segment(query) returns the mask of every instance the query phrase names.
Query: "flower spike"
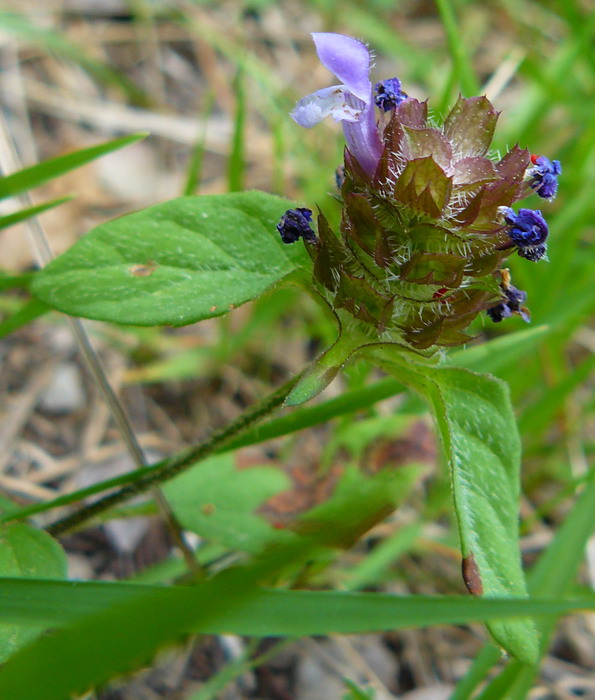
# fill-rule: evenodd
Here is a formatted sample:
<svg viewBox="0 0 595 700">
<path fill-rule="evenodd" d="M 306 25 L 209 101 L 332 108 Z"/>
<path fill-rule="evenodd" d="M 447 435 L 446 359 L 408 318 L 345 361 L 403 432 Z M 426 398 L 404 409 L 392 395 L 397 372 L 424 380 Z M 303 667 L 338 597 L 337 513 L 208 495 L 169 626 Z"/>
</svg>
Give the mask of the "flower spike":
<svg viewBox="0 0 595 700">
<path fill-rule="evenodd" d="M 350 314 L 371 336 L 404 344 L 417 351 L 461 344 L 470 338 L 464 331 L 481 312 L 487 312 L 495 323 L 516 314 L 529 323 L 529 312 L 523 305 L 527 294 L 511 285 L 509 273 L 502 267 L 507 257 L 516 250 L 520 257 L 533 262 L 542 259 L 547 253 L 548 226 L 540 211 L 511 208 L 534 191 L 549 200 L 556 194 L 560 164 L 515 146 L 499 160 L 493 157 L 491 144 L 499 114 L 486 97 L 460 97 L 440 125 L 428 118 L 428 104 L 407 96 L 396 77 L 376 83 L 373 93 L 369 75 L 371 58 L 367 47 L 355 38 L 329 33 L 312 34 L 321 63 L 337 77 L 341 84 L 315 92 L 299 101 L 291 116 L 300 124 L 308 128 L 327 115 L 342 123 L 346 142 L 344 166 L 338 170 L 336 180 L 343 209 L 339 235 L 334 232 L 321 212 L 317 220 L 318 239 L 310 227 L 310 210 L 290 210 L 278 227 L 284 241 L 293 242 L 300 238 L 317 243 L 307 247 L 314 264 L 313 274 L 323 293 L 337 312 Z"/>
</svg>

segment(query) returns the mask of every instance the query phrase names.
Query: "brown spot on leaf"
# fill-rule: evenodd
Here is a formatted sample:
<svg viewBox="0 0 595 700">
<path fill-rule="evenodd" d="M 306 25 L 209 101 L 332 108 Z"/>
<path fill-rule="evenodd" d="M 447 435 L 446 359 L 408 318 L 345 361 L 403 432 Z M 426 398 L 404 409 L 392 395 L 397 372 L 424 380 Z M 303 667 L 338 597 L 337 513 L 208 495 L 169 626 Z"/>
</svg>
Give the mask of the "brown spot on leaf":
<svg viewBox="0 0 595 700">
<path fill-rule="evenodd" d="M 214 305 L 210 307 L 210 313 L 212 313 L 216 311 L 217 307 L 217 306 Z"/>
<path fill-rule="evenodd" d="M 202 505 L 201 510 L 202 514 L 206 516 L 210 516 L 214 514 L 216 510 L 216 506 L 214 504 L 210 503 L 206 503 Z"/>
<path fill-rule="evenodd" d="M 436 444 L 434 434 L 425 421 L 415 421 L 401 436 L 393 438 L 377 438 L 365 452 L 361 467 L 364 472 L 370 474 L 375 474 L 385 468 L 390 468 L 394 469 L 407 464 L 416 463 L 433 466 L 436 462 Z"/>
<path fill-rule="evenodd" d="M 154 272 L 158 265 L 153 261 L 149 261 L 144 264 L 134 264 L 129 267 L 129 271 L 133 276 L 140 277 L 150 276 Z"/>
<path fill-rule="evenodd" d="M 307 459 L 302 459 L 295 463 L 281 466 L 283 470 L 291 480 L 290 488 L 271 497 L 259 510 L 269 522 L 273 523 L 276 528 L 282 525 L 288 528 L 295 524 L 296 519 L 307 511 L 324 502 L 330 498 L 343 472 L 343 467 L 335 464 L 326 471 L 321 472 L 318 463 Z M 240 464 L 240 468 L 249 466 L 244 455 Z M 254 465 L 267 463 L 261 456 L 258 462 L 253 461 Z"/>
<path fill-rule="evenodd" d="M 473 595 L 478 596 L 483 594 L 483 586 L 480 573 L 475 559 L 472 553 L 470 554 L 462 560 L 462 574 L 464 582 L 469 592 Z"/>
</svg>

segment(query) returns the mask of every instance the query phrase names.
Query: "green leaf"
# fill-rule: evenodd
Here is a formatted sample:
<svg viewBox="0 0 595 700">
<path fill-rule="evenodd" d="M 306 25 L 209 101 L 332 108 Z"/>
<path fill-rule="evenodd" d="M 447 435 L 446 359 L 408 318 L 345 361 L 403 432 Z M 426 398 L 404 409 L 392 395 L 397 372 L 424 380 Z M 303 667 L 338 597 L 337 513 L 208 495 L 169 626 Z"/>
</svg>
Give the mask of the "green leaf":
<svg viewBox="0 0 595 700">
<path fill-rule="evenodd" d="M 451 467 L 454 495 L 464 560 L 469 576 L 474 577 L 476 566 L 482 594 L 489 596 L 522 596 L 527 594 L 518 545 L 518 514 L 520 491 L 520 440 L 506 385 L 495 378 L 458 369 L 446 369 L 435 372 L 434 406 L 438 423 Z M 489 627 L 493 635 L 511 654 L 528 663 L 534 663 L 538 654 L 538 639 L 532 622 L 527 620 L 493 622 Z"/>
<path fill-rule="evenodd" d="M 42 302 L 36 299 L 32 299 L 24 304 L 17 312 L 0 322 L 0 339 L 4 337 L 41 316 L 50 311 L 49 307 Z"/>
<path fill-rule="evenodd" d="M 106 223 L 93 230 L 39 273 L 32 286 L 32 292 L 51 307 L 73 315 L 123 324 L 180 326 L 227 313 L 230 309 L 253 299 L 309 262 L 303 247 L 283 245 L 275 226 L 292 202 L 261 192 L 179 198 Z"/>
<path fill-rule="evenodd" d="M 66 576 L 66 558 L 63 551 L 56 541 L 44 532 L 25 524 L 17 523 L 0 527 L 0 580 L 7 577 L 62 578 Z M 1 623 L 0 628 L 0 662 L 4 662 L 15 651 L 39 635 L 45 626 L 22 627 L 9 623 Z M 8 504 L 9 510 L 12 504 Z"/>
<path fill-rule="evenodd" d="M 327 501 L 305 513 L 300 519 L 295 529 L 300 533 L 313 538 L 325 547 L 348 549 L 366 532 L 394 511 L 397 505 L 407 496 L 420 472 L 415 466 L 401 466 L 398 470 L 387 468 L 372 476 L 363 473 L 357 468 L 347 469 L 343 475 L 333 494 Z"/>
<path fill-rule="evenodd" d="M 445 119 L 443 131 L 459 158 L 481 156 L 485 155 L 489 149 L 499 115 L 485 96 L 466 98 L 460 97 Z"/>
<path fill-rule="evenodd" d="M 449 468 L 462 551 L 464 580 L 471 593 L 492 597 L 521 597 L 528 594 L 521 565 L 518 537 L 518 514 L 520 487 L 520 440 L 506 384 L 494 377 L 478 374 L 459 368 L 417 366 L 412 363 L 404 364 L 389 361 L 386 366 L 397 378 L 418 391 L 431 402 Z M 538 635 L 531 620 L 504 620 L 490 623 L 489 628 L 496 641 L 511 654 L 526 663 L 534 663 L 538 657 Z"/>
<path fill-rule="evenodd" d="M 592 516 L 595 511 L 595 472 L 592 471 L 588 482 L 549 545 L 529 574 L 529 590 L 532 595 L 555 597 L 561 598 L 571 590 L 584 557 L 586 544 L 595 531 L 595 521 Z M 538 666 L 529 666 L 513 661 L 487 685 L 482 696 L 521 698 L 525 698 L 538 671 Z M 487 676 L 490 668 L 500 660 L 500 655 L 494 647 L 489 646 L 484 648 L 463 680 L 458 686 L 452 700 L 462 700 L 470 697 L 473 691 Z M 557 618 L 542 618 L 537 622 L 542 635 L 541 650 L 542 655 L 546 653 L 549 647 L 549 641 L 557 622 Z M 499 696 L 492 694 L 493 690 L 500 692 Z M 503 681 L 507 684 L 503 690 Z M 511 690 L 518 691 L 518 695 Z"/>
<path fill-rule="evenodd" d="M 165 485 L 164 492 L 182 526 L 202 536 L 232 549 L 256 553 L 272 542 L 278 541 L 281 534 L 254 512 L 268 499 L 291 486 L 288 478 L 280 469 L 264 466 L 238 470 L 232 454 L 224 454 L 205 460 Z M 397 504 L 406 496 L 419 473 L 416 467 L 402 467 L 397 471 L 388 469 L 372 476 L 363 474 L 356 468 L 346 470 L 330 499 L 306 512 L 291 530 L 317 540 L 323 547 L 348 548 L 365 532 L 393 511 Z"/>
<path fill-rule="evenodd" d="M 0 513 L 3 515 L 11 514 L 19 510 L 19 506 L 11 500 L 4 496 L 0 495 Z"/>
<path fill-rule="evenodd" d="M 397 180 L 395 187 L 395 197 L 403 203 L 409 205 L 422 213 L 434 218 L 439 217 L 445 204 L 449 201 L 452 189 L 452 178 L 447 176 L 431 156 L 410 160 L 407 164 Z"/>
<path fill-rule="evenodd" d="M 239 470 L 232 454 L 226 454 L 207 459 L 165 485 L 164 492 L 178 519 L 185 528 L 232 549 L 251 552 L 257 552 L 274 537 L 275 531 L 264 519 L 255 514 L 256 509 L 265 501 L 277 493 L 289 487 L 289 480 L 283 472 L 269 467 L 254 467 Z"/>
<path fill-rule="evenodd" d="M 146 137 L 147 133 L 139 133 L 110 141 L 85 149 L 80 150 L 42 162 L 14 173 L 5 177 L 0 178 L 0 198 L 5 198 L 29 190 L 94 160 L 101 156 L 126 146 Z M 61 203 L 57 199 L 54 204 Z"/>
</svg>

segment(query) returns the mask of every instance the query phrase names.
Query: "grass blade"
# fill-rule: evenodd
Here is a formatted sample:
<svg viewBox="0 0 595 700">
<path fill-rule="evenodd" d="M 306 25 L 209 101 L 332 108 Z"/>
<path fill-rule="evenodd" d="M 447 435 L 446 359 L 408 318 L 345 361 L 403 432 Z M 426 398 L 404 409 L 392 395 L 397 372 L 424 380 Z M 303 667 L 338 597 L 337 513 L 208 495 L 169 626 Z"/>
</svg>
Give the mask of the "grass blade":
<svg viewBox="0 0 595 700">
<path fill-rule="evenodd" d="M 104 63 L 93 58 L 86 53 L 83 48 L 71 42 L 62 35 L 50 29 L 32 24 L 25 16 L 9 11 L 0 11 L 0 24 L 4 31 L 11 33 L 56 55 L 75 62 L 89 73 L 102 82 L 116 86 L 137 104 L 147 105 L 147 99 L 145 93 L 141 90 L 123 74 Z"/>
<path fill-rule="evenodd" d="M 595 594 L 568 598 L 558 597 L 504 598 L 483 599 L 464 596 L 398 596 L 384 593 L 254 589 L 255 597 L 240 608 L 226 610 L 224 605 L 216 605 L 216 615 L 208 623 L 202 620 L 196 604 L 213 587 L 211 581 L 193 586 L 168 587 L 128 583 L 44 580 L 6 577 L 0 579 L 0 620 L 7 623 L 37 626 L 42 625 L 65 628 L 119 606 L 133 605 L 150 598 L 166 617 L 168 609 L 175 609 L 179 606 L 187 608 L 187 619 L 179 621 L 180 632 L 202 631 L 217 634 L 227 632 L 250 636 L 266 636 L 342 634 L 444 624 L 458 624 L 501 617 L 550 616 L 581 610 L 595 610 Z M 252 567 L 233 569 L 234 578 L 243 580 L 249 569 L 261 567 L 255 563 Z M 232 577 L 229 571 L 214 578 L 226 590 Z"/>
<path fill-rule="evenodd" d="M 237 72 L 234 83 L 236 102 L 236 110 L 231 151 L 228 164 L 228 188 L 229 192 L 242 191 L 243 185 L 245 166 L 245 149 L 244 144 L 246 116 L 246 106 L 244 86 L 244 76 L 243 69 L 240 65 Z"/>
<path fill-rule="evenodd" d="M 187 172 L 183 195 L 189 195 L 198 194 L 205 148 L 206 140 L 208 119 L 212 112 L 214 103 L 214 93 L 211 91 L 206 95 L 203 109 L 201 111 L 201 120 L 203 124 L 202 130 L 192 151 Z"/>
<path fill-rule="evenodd" d="M 358 632 L 451 623 L 460 624 L 478 619 L 559 613 L 577 609 L 595 609 L 595 595 L 562 601 L 529 599 L 485 600 L 453 597 L 397 596 L 383 594 L 294 591 L 266 591 L 255 587 L 255 583 L 265 572 L 269 573 L 288 563 L 296 554 L 290 546 L 283 552 L 253 565 L 226 572 L 196 587 L 163 588 L 122 584 L 27 582 L 8 580 L 0 581 L 0 608 L 7 619 L 15 620 L 18 614 L 32 622 L 41 618 L 40 611 L 45 610 L 44 623 L 74 622 L 76 610 L 80 611 L 81 597 L 91 585 L 95 593 L 86 599 L 98 612 L 50 636 L 40 639 L 11 658 L 0 672 L 0 695 L 15 700 L 28 700 L 39 695 L 42 688 L 44 700 L 59 700 L 103 681 L 113 673 L 136 667 L 160 646 L 190 631 L 231 632 L 256 636 L 301 635 Z M 119 603 L 106 610 L 97 605 L 98 591 L 108 591 L 112 602 L 119 596 Z M 86 658 L 85 664 L 72 664 L 72 658 Z"/>
<path fill-rule="evenodd" d="M 59 198 L 6 215 L 0 217 L 0 229 L 7 228 L 62 204 L 72 200 L 74 196 L 68 196 Z"/>
<path fill-rule="evenodd" d="M 0 198 L 5 198 L 27 191 L 108 153 L 136 142 L 146 137 L 146 132 L 123 137 L 88 148 L 75 151 L 37 164 L 19 171 L 0 179 Z"/>
<path fill-rule="evenodd" d="M 470 96 L 479 94 L 480 87 L 465 48 L 465 41 L 459 30 L 459 25 L 453 9 L 451 0 L 436 0 L 436 4 L 440 14 L 446 35 L 448 46 L 462 91 L 464 96 Z"/>
</svg>

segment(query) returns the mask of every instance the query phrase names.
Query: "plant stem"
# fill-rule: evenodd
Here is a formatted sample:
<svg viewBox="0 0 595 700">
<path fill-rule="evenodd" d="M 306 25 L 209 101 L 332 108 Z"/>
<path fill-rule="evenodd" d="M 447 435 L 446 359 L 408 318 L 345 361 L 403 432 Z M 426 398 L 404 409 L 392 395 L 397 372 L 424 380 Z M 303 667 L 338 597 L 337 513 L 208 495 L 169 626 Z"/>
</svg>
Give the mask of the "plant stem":
<svg viewBox="0 0 595 700">
<path fill-rule="evenodd" d="M 266 416 L 283 404 L 287 396 L 301 377 L 300 373 L 241 415 L 233 422 L 216 432 L 207 440 L 167 460 L 161 468 L 141 476 L 134 482 L 78 510 L 72 514 L 50 524 L 45 531 L 54 536 L 62 534 L 79 527 L 92 518 L 110 508 L 142 493 L 176 476 L 211 454 L 229 440 L 236 437 L 260 419 Z"/>
</svg>

